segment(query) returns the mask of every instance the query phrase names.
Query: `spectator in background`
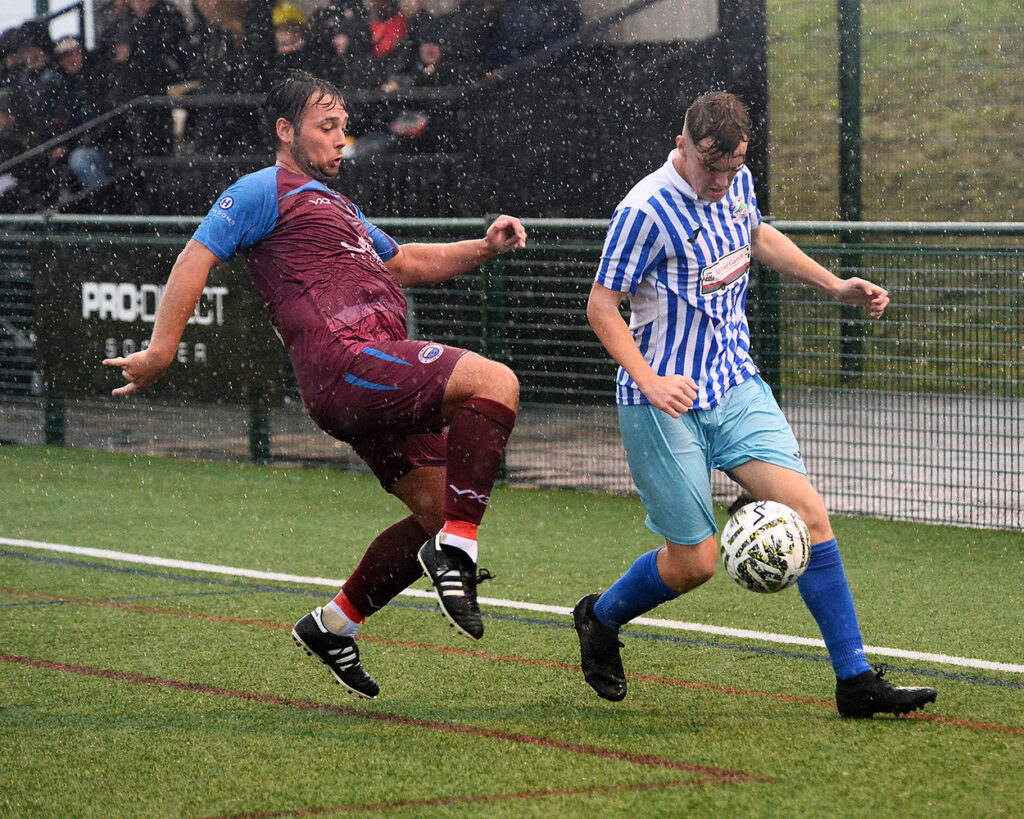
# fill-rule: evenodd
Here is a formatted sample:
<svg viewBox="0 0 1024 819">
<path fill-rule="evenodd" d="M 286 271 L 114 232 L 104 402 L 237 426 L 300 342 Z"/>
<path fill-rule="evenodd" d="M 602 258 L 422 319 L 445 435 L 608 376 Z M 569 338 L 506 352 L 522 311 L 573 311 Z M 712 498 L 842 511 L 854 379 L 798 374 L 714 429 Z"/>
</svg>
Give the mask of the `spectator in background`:
<svg viewBox="0 0 1024 819">
<path fill-rule="evenodd" d="M 387 82 L 391 76 L 404 70 L 412 55 L 416 29 L 427 15 L 421 8 L 418 0 L 372 0 L 372 14 L 370 26 L 372 45 L 372 56 L 374 60 L 377 85 L 382 85 Z"/>
<path fill-rule="evenodd" d="M 52 60 L 53 45 L 46 24 L 31 22 L 22 26 L 22 34 L 18 49 L 18 58 L 20 65 L 12 81 L 24 103 L 29 119 L 27 123 L 29 138 L 32 144 L 38 144 L 54 136 L 57 132 L 57 101 L 59 80 L 56 66 Z"/>
<path fill-rule="evenodd" d="M 368 86 L 371 52 L 370 18 L 363 0 L 332 0 L 327 5 L 314 13 L 310 21 L 310 33 L 314 40 L 313 45 L 319 65 L 319 75 L 342 87 L 359 88 Z"/>
<path fill-rule="evenodd" d="M 452 21 L 447 17 L 428 17 L 417 26 L 410 58 L 403 71 L 392 75 L 382 87 L 385 92 L 398 93 L 415 89 L 441 88 L 461 84 L 464 80 L 463 65 L 452 47 L 449 31 Z M 454 116 L 450 105 L 440 100 L 432 104 L 429 100 L 420 100 L 413 106 L 403 105 L 399 99 L 389 112 L 388 130 L 394 138 L 389 146 L 391 150 L 402 152 L 434 152 L 455 150 L 456 140 L 455 130 L 451 126 Z"/>
<path fill-rule="evenodd" d="M 29 146 L 27 130 L 25 123 L 26 116 L 24 102 L 18 95 L 16 88 L 10 85 L 0 87 L 0 162 L 4 162 L 25 151 Z"/>
<path fill-rule="evenodd" d="M 13 81 L 20 66 L 20 48 L 22 37 L 21 27 L 16 27 L 5 30 L 0 36 L 0 87 Z"/>
<path fill-rule="evenodd" d="M 418 25 L 413 38 L 408 63 L 390 76 L 382 89 L 386 91 L 404 90 L 415 87 L 439 87 L 459 84 L 463 79 L 463 68 L 459 56 L 452 46 L 449 30 L 451 23 L 446 17 L 427 17 Z"/>
<path fill-rule="evenodd" d="M 168 0 L 127 0 L 127 8 L 131 13 L 115 18 L 113 26 L 103 40 L 103 49 L 109 72 L 108 77 L 112 94 L 109 102 L 113 104 L 126 102 L 143 95 L 167 95 L 169 86 L 183 79 L 188 57 L 188 39 L 185 20 L 179 9 Z M 157 154 L 169 152 L 172 142 L 172 119 L 170 109 L 156 108 L 136 111 L 133 140 L 136 154 Z"/>
<path fill-rule="evenodd" d="M 48 168 L 44 157 L 37 157 L 0 174 L 0 212 L 7 213 L 33 211 L 45 205 L 48 189 L 46 182 Z M 28 113 L 24 100 L 13 85 L 0 86 L 0 162 L 4 162 L 26 151 L 32 146 Z"/>
<path fill-rule="evenodd" d="M 129 20 L 132 15 L 127 0 L 109 0 L 97 8 L 95 13 L 97 34 L 97 51 L 104 44 L 116 41 L 118 37 L 118 33 L 124 22 Z"/>
<path fill-rule="evenodd" d="M 276 51 L 274 63 L 274 70 L 282 73 L 291 70 L 297 70 L 310 71 L 315 70 L 315 55 L 310 44 L 309 31 L 307 24 L 295 21 L 287 21 L 275 26 L 275 35 Z"/>
<path fill-rule="evenodd" d="M 91 57 L 75 37 L 67 36 L 59 40 L 54 49 L 60 81 L 58 88 L 58 133 L 66 133 L 103 114 L 102 102 L 106 99 L 106 89 Z M 64 159 L 73 176 L 75 185 L 85 187 L 100 184 L 109 177 L 110 165 L 107 156 L 110 148 L 101 131 L 86 134 L 55 149 L 51 157 L 54 162 Z"/>
<path fill-rule="evenodd" d="M 498 18 L 492 50 L 491 68 L 499 68 L 514 62 L 578 31 L 582 23 L 582 14 L 577 0 L 508 0 Z"/>
<path fill-rule="evenodd" d="M 464 77 L 470 81 L 481 78 L 490 67 L 490 61 L 493 57 L 495 36 L 498 20 L 502 10 L 501 0 L 458 0 L 457 5 L 447 18 L 446 31 L 452 52 L 458 55 Z"/>
<path fill-rule="evenodd" d="M 120 91 L 128 98 L 147 94 L 164 95 L 171 84 L 179 82 L 184 76 L 188 58 L 188 34 L 184 16 L 170 0 L 128 0 L 127 4 L 131 14 L 118 29 L 119 38 L 115 46 L 115 59 L 126 67 L 120 79 L 126 84 Z"/>
<path fill-rule="evenodd" d="M 370 52 L 360 84 L 363 88 L 387 91 L 396 89 L 392 84 L 394 76 L 404 71 L 411 57 L 413 45 L 409 35 L 415 27 L 414 19 L 420 11 L 419 0 L 370 0 Z M 347 135 L 358 140 L 353 157 L 386 152 L 394 140 L 388 132 L 388 125 L 397 113 L 392 104 L 386 100 L 374 103 L 364 102 L 352 105 Z"/>
<path fill-rule="evenodd" d="M 197 15 L 192 42 L 193 63 L 189 76 L 193 86 L 202 94 L 229 95 L 258 93 L 265 89 L 276 54 L 272 13 L 269 0 L 192 0 Z M 259 128 L 253 117 L 251 106 L 240 108 L 229 104 L 222 107 L 201 107 L 189 112 L 189 132 L 197 150 L 202 153 L 223 154 L 247 153 L 254 149 Z"/>
<path fill-rule="evenodd" d="M 127 100 L 128 89 L 123 87 L 125 76 L 129 70 L 128 58 L 130 51 L 131 32 L 135 19 L 128 5 L 128 0 L 112 0 L 97 11 L 97 39 L 94 55 L 105 76 L 108 92 L 106 107 L 110 108 Z"/>
</svg>

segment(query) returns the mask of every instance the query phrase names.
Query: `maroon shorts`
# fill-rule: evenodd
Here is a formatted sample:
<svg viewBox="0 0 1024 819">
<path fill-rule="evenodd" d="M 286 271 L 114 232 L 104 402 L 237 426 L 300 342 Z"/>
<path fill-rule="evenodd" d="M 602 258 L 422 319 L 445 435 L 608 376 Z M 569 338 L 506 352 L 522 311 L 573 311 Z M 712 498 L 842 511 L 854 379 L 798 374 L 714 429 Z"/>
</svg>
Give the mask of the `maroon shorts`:
<svg viewBox="0 0 1024 819">
<path fill-rule="evenodd" d="M 400 340 L 378 340 L 355 346 L 345 368 L 329 387 L 304 400 L 313 420 L 329 434 L 352 445 L 387 490 L 400 478 L 416 467 L 446 464 L 444 422 L 441 412 L 444 392 L 455 365 L 466 350 L 434 343 L 404 339 Z"/>
</svg>

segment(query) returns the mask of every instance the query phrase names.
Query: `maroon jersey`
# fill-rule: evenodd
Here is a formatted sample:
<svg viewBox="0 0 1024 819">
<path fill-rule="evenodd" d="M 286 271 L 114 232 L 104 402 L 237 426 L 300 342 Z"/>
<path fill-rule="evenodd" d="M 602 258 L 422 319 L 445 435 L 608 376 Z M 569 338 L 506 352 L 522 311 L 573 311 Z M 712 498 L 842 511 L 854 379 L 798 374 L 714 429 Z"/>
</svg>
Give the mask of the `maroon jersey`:
<svg viewBox="0 0 1024 819">
<path fill-rule="evenodd" d="M 401 289 L 383 263 L 399 250 L 393 239 L 371 223 L 354 203 L 317 181 L 275 166 L 241 178 L 221 195 L 193 236 L 224 261 L 244 251 L 249 273 L 290 356 L 302 394 L 311 396 L 323 388 L 325 375 L 346 371 L 348 362 L 367 341 L 406 339 L 406 299 Z"/>
</svg>

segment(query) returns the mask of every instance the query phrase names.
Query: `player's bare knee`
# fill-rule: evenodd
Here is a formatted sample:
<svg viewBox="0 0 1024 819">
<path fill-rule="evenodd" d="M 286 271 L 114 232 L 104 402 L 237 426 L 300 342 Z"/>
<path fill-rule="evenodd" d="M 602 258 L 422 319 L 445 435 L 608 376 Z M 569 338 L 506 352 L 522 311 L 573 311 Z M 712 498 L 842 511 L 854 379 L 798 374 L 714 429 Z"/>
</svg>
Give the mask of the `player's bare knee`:
<svg viewBox="0 0 1024 819">
<path fill-rule="evenodd" d="M 813 543 L 820 543 L 833 537 L 828 514 L 823 503 L 824 502 L 810 503 L 802 508 L 794 508 L 808 528 Z"/>
<path fill-rule="evenodd" d="M 467 353 L 458 363 L 446 389 L 445 400 L 452 411 L 470 398 L 483 398 L 503 404 L 514 411 L 518 410 L 519 390 L 519 381 L 514 372 L 507 366 L 474 353 Z"/>
<path fill-rule="evenodd" d="M 493 366 L 493 374 L 490 379 L 487 389 L 494 392 L 486 397 L 503 404 L 513 410 L 517 411 L 520 391 L 520 384 L 517 376 L 510 368 L 503 364 L 496 362 L 490 362 Z"/>
<path fill-rule="evenodd" d="M 717 558 L 709 560 L 705 558 L 693 566 L 691 570 L 689 579 L 691 584 L 690 589 L 695 588 L 705 583 L 712 578 L 716 570 L 717 564 Z"/>
<path fill-rule="evenodd" d="M 707 582 L 714 574 L 717 564 L 717 542 L 712 538 L 702 543 L 694 545 L 684 545 L 668 543 L 659 556 L 658 568 L 664 582 L 675 591 L 682 593 L 688 592 Z"/>
<path fill-rule="evenodd" d="M 518 407 L 519 391 L 519 383 L 518 378 L 512 370 L 504 364 L 487 359 L 483 359 L 483 363 L 478 370 L 472 392 L 472 397 L 484 398 L 504 405 L 515 411 Z"/>
</svg>

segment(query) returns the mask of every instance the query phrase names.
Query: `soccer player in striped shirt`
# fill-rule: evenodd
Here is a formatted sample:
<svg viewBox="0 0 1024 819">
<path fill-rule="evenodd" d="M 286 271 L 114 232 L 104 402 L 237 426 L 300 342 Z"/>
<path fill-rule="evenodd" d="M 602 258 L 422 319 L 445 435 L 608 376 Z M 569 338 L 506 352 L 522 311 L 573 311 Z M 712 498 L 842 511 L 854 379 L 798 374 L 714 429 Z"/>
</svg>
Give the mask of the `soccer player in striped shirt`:
<svg viewBox="0 0 1024 819">
<path fill-rule="evenodd" d="M 120 396 L 153 383 L 166 371 L 213 267 L 243 252 L 249 273 L 290 356 L 304 406 L 322 430 L 352 445 L 386 490 L 404 502 L 412 514 L 379 534 L 336 596 L 300 619 L 292 631 L 295 642 L 326 664 L 337 681 L 360 696 L 375 698 L 379 686 L 362 666 L 354 637 L 358 626 L 424 573 L 432 580 L 443 612 L 459 631 L 475 640 L 484 632 L 475 594 L 481 575 L 476 574 L 477 532 L 517 414 L 519 389 L 517 377 L 505 366 L 463 349 L 407 337 L 406 300 L 401 287 L 442 282 L 501 254 L 525 246 L 526 234 L 518 219 L 499 215 L 480 239 L 438 244 L 399 244 L 368 220 L 355 204 L 326 185 L 340 173 L 348 115 L 341 94 L 332 84 L 298 71 L 273 87 L 265 105 L 277 143 L 276 164 L 240 178 L 220 196 L 173 266 L 147 349 L 102 363 L 119 369 L 127 383 L 112 392 Z"/>
<path fill-rule="evenodd" d="M 835 673 L 838 710 L 845 717 L 869 717 L 878 712 L 906 713 L 936 699 L 934 688 L 895 687 L 867 664 L 852 597 L 824 502 L 808 480 L 793 432 L 749 355 L 750 335 L 744 310 L 752 258 L 845 304 L 859 306 L 880 318 L 889 302 L 887 290 L 862 278 L 838 279 L 760 217 L 751 174 L 744 164 L 751 131 L 746 107 L 732 94 L 717 92 L 700 97 L 686 112 L 683 129 L 666 163 L 635 185 L 614 212 L 587 308 L 593 330 L 618 364 L 616 395 L 624 447 L 652 531 L 665 538 L 665 545 L 642 556 L 606 592 L 584 596 L 573 610 L 585 678 L 600 696 L 617 702 L 627 694 L 619 649 L 618 632 L 623 624 L 706 582 L 716 570 L 718 551 L 710 485 L 710 468 L 724 470 L 755 499 L 777 501 L 794 509 L 808 525 L 813 543 L 810 563 L 797 585 L 825 640 Z M 628 296 L 632 313 L 628 326 L 619 313 L 619 304 Z"/>
</svg>

